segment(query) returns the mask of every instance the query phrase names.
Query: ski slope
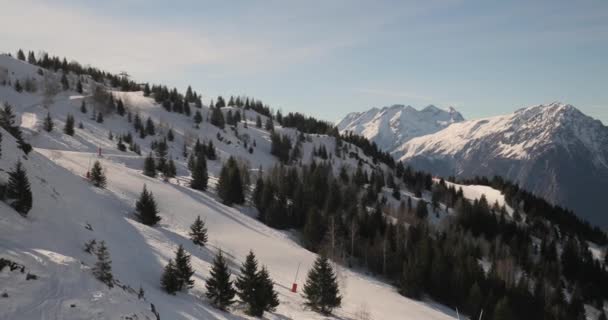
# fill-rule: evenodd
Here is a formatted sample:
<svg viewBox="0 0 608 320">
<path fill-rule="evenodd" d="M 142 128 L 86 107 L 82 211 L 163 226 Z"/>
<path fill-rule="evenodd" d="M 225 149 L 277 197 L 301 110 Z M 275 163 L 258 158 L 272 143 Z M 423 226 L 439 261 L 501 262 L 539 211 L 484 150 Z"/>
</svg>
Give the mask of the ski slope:
<svg viewBox="0 0 608 320">
<path fill-rule="evenodd" d="M 225 139 L 221 142 L 214 140 L 220 160 L 209 162 L 211 186 L 216 178 L 223 160 L 233 155 L 249 162 L 251 170 L 270 167 L 277 162 L 270 154 L 269 134 L 252 123 L 246 128 L 239 126 L 239 137 L 228 128 L 222 131 L 205 122 L 200 129 L 194 128 L 190 119 L 178 114 L 168 113 L 140 93 L 119 93 L 144 119 L 148 116 L 173 128 L 177 137 L 170 150 L 178 168 L 178 177 L 167 182 L 144 176 L 141 172 L 144 157 L 149 151 L 150 137 L 145 141 L 135 138 L 142 148 L 142 156 L 116 150 L 116 142 L 108 139 L 109 130 L 116 134 L 125 133 L 133 127 L 123 118 L 111 115 L 100 125 L 77 110 L 83 97 L 75 93 L 60 93 L 49 106 L 42 105 L 42 96 L 35 94 L 16 94 L 12 88 L 0 86 L 0 100 L 13 104 L 26 138 L 35 148 L 26 158 L 7 132 L 3 131 L 0 179 L 6 182 L 6 174 L 20 158 L 27 171 L 33 194 L 33 208 L 25 219 L 0 201 L 0 256 L 24 265 L 27 271 L 38 276 L 37 280 L 28 280 L 18 271 L 0 271 L 0 294 L 5 293 L 9 296 L 0 300 L 0 319 L 156 319 L 150 308 L 152 303 L 162 319 L 247 319 L 242 306 L 236 305 L 229 314 L 213 308 L 204 297 L 204 282 L 217 249 L 225 251 L 235 274 L 249 250 L 253 250 L 261 263 L 267 266 L 277 289 L 281 303 L 276 312 L 264 314 L 266 319 L 327 319 L 320 315 L 304 308 L 301 293 L 292 293 L 290 289 L 299 267 L 297 282 L 301 288 L 316 255 L 302 248 L 293 233 L 273 230 L 254 219 L 255 210 L 248 207 L 227 208 L 215 198 L 213 190 L 201 192 L 187 188 L 183 183 L 187 179 L 186 160 L 181 155 L 181 145 L 192 135 L 203 140 L 214 139 L 219 132 Z M 359 312 L 366 309 L 374 319 L 454 319 L 456 312 L 429 301 L 414 301 L 399 295 L 393 286 L 369 275 L 337 266 L 343 303 L 332 319 L 356 319 Z M 192 256 L 195 284 L 191 290 L 172 296 L 161 291 L 160 278 L 163 268 L 181 243 Z M 111 258 L 114 277 L 126 287 L 109 289 L 91 275 L 90 268 L 95 262 L 94 257 L 82 251 L 84 243 L 92 239 L 106 242 Z M 153 193 L 158 203 L 162 220 L 159 225 L 150 228 L 133 219 L 134 204 L 144 185 Z M 209 245 L 205 248 L 194 247 L 187 235 L 188 227 L 199 214 L 209 229 Z M 93 187 L 82 177 L 94 160 L 100 160 L 109 182 L 106 190 Z M 37 68 L 1 55 L 0 64 L 10 69 L 14 77 L 22 77 L 34 73 Z M 324 142 L 331 151 L 332 138 L 313 135 L 303 146 L 303 161 L 310 161 L 312 148 Z M 62 134 L 63 121 L 69 112 L 84 126 L 73 137 Z M 253 155 L 238 143 L 244 132 L 258 143 Z M 41 122 L 48 111 L 54 117 L 55 131 L 48 133 L 41 129 Z M 356 166 L 355 159 L 335 159 L 336 171 L 340 165 Z M 141 287 L 145 292 L 145 299 L 138 299 L 134 291 Z M 280 133 L 296 135 L 293 130 L 277 127 Z M 255 120 L 255 114 L 248 111 L 247 118 Z M 97 156 L 98 147 L 102 149 L 102 157 Z"/>
</svg>

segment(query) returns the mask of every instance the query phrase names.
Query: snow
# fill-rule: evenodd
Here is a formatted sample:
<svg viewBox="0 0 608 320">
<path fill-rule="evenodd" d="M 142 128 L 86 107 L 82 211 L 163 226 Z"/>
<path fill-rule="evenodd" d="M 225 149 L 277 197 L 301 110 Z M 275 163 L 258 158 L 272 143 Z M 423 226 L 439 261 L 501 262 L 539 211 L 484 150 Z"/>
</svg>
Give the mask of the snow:
<svg viewBox="0 0 608 320">
<path fill-rule="evenodd" d="M 212 186 L 223 161 L 231 154 L 249 163 L 252 170 L 260 166 L 266 169 L 277 163 L 270 153 L 269 133 L 254 126 L 255 112 L 247 111 L 248 129 L 239 124 L 238 137 L 232 129 L 219 130 L 204 121 L 200 129 L 193 128 L 192 120 L 178 114 L 168 113 L 140 92 L 115 93 L 144 118 L 150 116 L 157 122 L 173 128 L 177 139 L 169 148 L 178 168 L 178 178 L 169 182 L 143 176 L 141 172 L 144 157 L 149 151 L 150 137 L 143 141 L 135 137 L 142 149 L 142 156 L 116 150 L 115 141 L 108 140 L 108 133 L 121 134 L 133 128 L 124 118 L 109 115 L 101 125 L 78 111 L 83 96 L 72 93 L 59 93 L 47 107 L 43 106 L 40 94 L 16 94 L 12 88 L 0 86 L 0 100 L 13 104 L 26 138 L 35 148 L 26 158 L 7 132 L 3 131 L 0 179 L 6 182 L 6 174 L 20 158 L 27 170 L 34 198 L 33 208 L 24 219 L 4 203 L 0 203 L 0 256 L 22 264 L 40 279 L 25 281 L 21 272 L 0 271 L 0 293 L 7 292 L 9 298 L 0 298 L 0 319 L 149 319 L 154 319 L 149 306 L 153 303 L 163 319 L 248 319 L 237 305 L 229 315 L 214 308 L 204 300 L 204 283 L 215 253 L 221 248 L 230 260 L 230 266 L 235 273 L 250 249 L 254 250 L 261 264 L 267 265 L 282 303 L 276 312 L 265 315 L 266 319 L 326 319 L 320 315 L 304 308 L 302 295 L 289 292 L 297 269 L 300 264 L 299 287 L 317 255 L 300 246 L 291 233 L 274 230 L 253 219 L 250 207 L 229 208 L 219 203 L 212 192 L 198 192 L 185 187 L 183 181 L 188 180 L 185 159 L 180 155 L 183 141 L 198 137 L 204 140 L 213 139 L 221 160 L 209 162 Z M 428 301 L 414 301 L 399 295 L 393 286 L 363 273 L 338 267 L 344 306 L 335 311 L 335 319 L 351 319 L 365 304 L 374 319 L 452 319 L 456 316 L 452 310 Z M 190 291 L 171 296 L 160 290 L 161 271 L 181 243 L 192 256 L 195 285 Z M 126 286 L 145 289 L 145 300 L 139 300 L 133 292 L 119 288 L 109 289 L 91 276 L 90 268 L 96 260 L 83 251 L 83 244 L 92 239 L 106 242 L 111 257 L 114 277 Z M 159 226 L 149 228 L 133 219 L 134 204 L 144 184 L 155 195 L 162 219 Z M 198 248 L 188 239 L 187 230 L 198 214 L 207 222 L 210 242 L 207 248 Z M 94 188 L 82 177 L 94 160 L 100 160 L 108 179 L 107 189 Z M 1 55 L 0 65 L 11 70 L 11 77 L 34 76 L 37 68 Z M 310 161 L 312 147 L 322 143 L 333 151 L 333 137 L 311 135 L 311 141 L 303 145 L 303 162 Z M 74 137 L 63 134 L 61 128 L 68 113 L 74 114 L 77 124 L 81 121 L 85 129 L 77 129 Z M 56 129 L 50 133 L 41 130 L 41 120 L 48 111 L 53 117 Z M 244 133 L 258 144 L 252 155 L 241 145 Z M 336 170 L 342 165 L 356 166 L 356 159 L 333 159 Z M 277 127 L 277 131 L 295 136 L 294 130 Z M 215 138 L 218 132 L 225 139 L 221 143 Z M 102 156 L 97 158 L 97 148 L 101 148 Z M 203 108 L 204 119 L 209 109 Z M 363 161 L 372 162 L 361 154 Z M 85 228 L 90 223 L 92 230 Z"/>
<path fill-rule="evenodd" d="M 380 148 L 390 152 L 403 144 L 413 138 L 437 132 L 453 123 L 463 121 L 462 115 L 452 108 L 446 111 L 431 105 L 419 111 L 410 106 L 394 105 L 392 107 L 374 108 L 362 113 L 351 113 L 346 116 L 336 124 L 341 133 L 351 132 L 355 134 L 363 136 L 376 143 Z"/>
<path fill-rule="evenodd" d="M 503 194 L 498 190 L 488 186 L 478 185 L 466 185 L 458 184 L 447 181 L 445 182 L 448 187 L 453 186 L 457 190 L 461 188 L 463 190 L 463 194 L 466 199 L 473 200 L 479 200 L 483 195 L 487 200 L 489 205 L 492 206 L 497 202 L 500 207 L 505 206 L 508 214 L 512 216 L 514 211 L 512 207 L 507 204 Z"/>
</svg>

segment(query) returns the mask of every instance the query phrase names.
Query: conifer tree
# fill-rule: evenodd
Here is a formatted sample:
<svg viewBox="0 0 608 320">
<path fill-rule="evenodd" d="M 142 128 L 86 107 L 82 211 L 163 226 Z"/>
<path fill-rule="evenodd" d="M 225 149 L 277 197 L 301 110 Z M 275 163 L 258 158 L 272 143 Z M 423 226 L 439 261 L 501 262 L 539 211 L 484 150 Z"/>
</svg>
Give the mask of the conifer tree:
<svg viewBox="0 0 608 320">
<path fill-rule="evenodd" d="M 33 51 L 29 51 L 28 54 L 28 63 L 32 64 L 36 64 L 37 62 Z"/>
<path fill-rule="evenodd" d="M 331 314 L 332 310 L 341 305 L 341 298 L 336 277 L 328 259 L 320 255 L 316 260 L 312 269 L 309 271 L 305 285 L 303 290 L 306 301 L 305 305 L 325 315 Z"/>
<path fill-rule="evenodd" d="M 196 125 L 198 126 L 202 121 L 203 120 L 202 115 L 199 110 L 197 110 L 194 115 L 193 119 Z"/>
<path fill-rule="evenodd" d="M 103 170 L 99 161 L 95 161 L 90 173 L 90 178 L 94 186 L 101 188 L 105 188 L 107 181 L 107 180 L 104 173 L 103 174 Z"/>
<path fill-rule="evenodd" d="M 179 245 L 176 254 L 174 261 L 175 261 L 175 265 L 176 273 L 179 285 L 178 286 L 178 290 L 187 289 L 192 287 L 195 281 L 191 279 L 194 273 L 190 261 L 190 255 L 186 253 L 182 245 Z"/>
<path fill-rule="evenodd" d="M 192 171 L 192 179 L 190 183 L 191 188 L 198 190 L 202 190 L 203 191 L 207 189 L 208 177 L 206 160 L 204 155 L 200 154 L 197 156 L 195 156 Z"/>
<path fill-rule="evenodd" d="M 144 167 L 143 174 L 152 178 L 156 177 L 156 164 L 151 152 L 150 152 L 146 158 L 144 162 Z"/>
<path fill-rule="evenodd" d="M 157 170 L 163 173 L 166 173 L 166 168 L 168 164 L 167 162 L 168 146 L 165 140 L 162 140 L 156 144 L 155 150 L 156 156 L 156 160 Z"/>
<path fill-rule="evenodd" d="M 275 311 L 279 304 L 278 295 L 274 288 L 274 284 L 265 266 L 263 266 L 257 276 L 258 280 L 258 288 L 256 297 L 254 303 L 254 307 L 252 311 L 252 315 L 261 317 L 263 315 L 263 311 Z"/>
<path fill-rule="evenodd" d="M 68 90 L 69 88 L 69 82 L 65 73 L 63 73 L 60 81 L 62 85 L 63 90 Z"/>
<path fill-rule="evenodd" d="M 147 82 L 144 86 L 143 95 L 146 97 L 150 96 L 151 92 L 150 87 L 148 83 Z"/>
<path fill-rule="evenodd" d="M 244 203 L 243 185 L 237 161 L 231 156 L 221 170 L 217 188 L 218 194 L 224 204 L 230 206 L 234 204 L 240 204 Z"/>
<path fill-rule="evenodd" d="M 126 110 L 122 101 L 122 99 L 118 99 L 116 107 L 116 111 L 120 116 L 124 116 Z"/>
<path fill-rule="evenodd" d="M 83 91 L 82 82 L 79 80 L 78 80 L 76 88 L 76 91 L 81 94 L 83 93 Z"/>
<path fill-rule="evenodd" d="M 194 222 L 190 227 L 190 231 L 189 233 L 190 237 L 194 244 L 204 247 L 208 241 L 207 230 L 205 223 L 200 217 L 200 215 L 199 215 Z"/>
<path fill-rule="evenodd" d="M 503 298 L 499 300 L 495 307 L 493 316 L 492 320 L 509 320 L 514 319 L 513 314 L 508 300 L 505 296 Z"/>
<path fill-rule="evenodd" d="M 23 90 L 23 87 L 18 79 L 17 81 L 16 79 L 14 87 L 15 91 L 19 92 L 20 94 Z"/>
<path fill-rule="evenodd" d="M 118 150 L 123 151 L 123 152 L 126 151 L 126 146 L 123 142 L 123 137 L 121 136 L 120 135 L 117 142 L 117 146 Z"/>
<path fill-rule="evenodd" d="M 18 161 L 13 171 L 9 172 L 9 179 L 6 188 L 6 197 L 10 206 L 23 216 L 26 216 L 32 206 L 32 195 L 29 181 L 25 170 L 20 161 Z"/>
<path fill-rule="evenodd" d="M 223 114 L 220 108 L 218 107 L 214 107 L 216 108 L 212 108 L 211 121 L 210 119 L 211 124 L 219 128 L 223 129 L 225 125 L 225 122 Z"/>
<path fill-rule="evenodd" d="M 152 193 L 147 191 L 145 184 L 139 199 L 136 203 L 136 208 L 135 215 L 142 223 L 147 225 L 152 226 L 159 222 L 161 218 L 158 214 L 157 204 L 156 203 Z"/>
<path fill-rule="evenodd" d="M 258 263 L 253 251 L 250 250 L 249 254 L 247 256 L 245 261 L 241 266 L 240 270 L 240 274 L 237 278 L 235 282 L 236 291 L 238 296 L 241 300 L 249 305 L 249 311 L 251 314 L 252 304 L 254 303 L 255 295 L 257 294 L 258 284 Z"/>
<path fill-rule="evenodd" d="M 86 103 L 84 99 L 83 99 L 81 103 L 81 105 L 80 109 L 81 113 L 85 113 L 86 114 L 87 112 Z"/>
<path fill-rule="evenodd" d="M 169 260 L 168 264 L 166 265 L 163 273 L 161 277 L 161 286 L 166 292 L 175 296 L 175 292 L 179 291 L 179 282 L 178 273 L 173 260 Z"/>
<path fill-rule="evenodd" d="M 99 123 L 103 123 L 104 121 L 104 117 L 102 112 L 98 112 L 97 116 L 96 117 L 96 122 Z"/>
<path fill-rule="evenodd" d="M 236 293 L 230 278 L 231 275 L 226 262 L 221 251 L 215 257 L 212 269 L 209 277 L 206 282 L 206 295 L 213 305 L 222 310 L 225 310 L 234 303 L 234 297 Z"/>
<path fill-rule="evenodd" d="M 155 127 L 153 122 L 151 118 L 149 116 L 146 121 L 145 129 L 145 133 L 148 135 L 152 136 L 155 135 Z"/>
<path fill-rule="evenodd" d="M 25 61 L 25 55 L 22 49 L 19 49 L 17 53 L 17 58 L 20 60 Z"/>
<path fill-rule="evenodd" d="M 97 261 L 92 269 L 94 276 L 99 280 L 107 285 L 111 288 L 113 287 L 113 277 L 112 273 L 110 256 L 104 241 L 101 241 L 96 251 Z"/>
<path fill-rule="evenodd" d="M 44 120 L 43 127 L 45 131 L 50 132 L 53 130 L 54 126 L 51 116 L 49 112 L 47 112 L 47 114 Z"/>
<path fill-rule="evenodd" d="M 66 119 L 64 128 L 63 130 L 65 134 L 72 136 L 74 135 L 74 117 L 70 114 L 68 114 Z"/>
<path fill-rule="evenodd" d="M 163 175 L 165 179 L 174 178 L 176 175 L 176 167 L 174 162 L 172 158 L 167 162 L 167 166 L 166 164 L 165 169 L 163 172 Z"/>
</svg>

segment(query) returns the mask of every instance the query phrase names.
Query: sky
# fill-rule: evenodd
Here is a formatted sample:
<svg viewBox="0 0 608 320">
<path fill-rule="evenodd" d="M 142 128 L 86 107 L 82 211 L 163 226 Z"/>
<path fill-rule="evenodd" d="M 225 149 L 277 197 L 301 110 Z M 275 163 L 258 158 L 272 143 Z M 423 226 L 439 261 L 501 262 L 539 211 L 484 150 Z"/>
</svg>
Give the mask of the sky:
<svg viewBox="0 0 608 320">
<path fill-rule="evenodd" d="M 558 101 L 574 105 L 585 113 L 608 124 L 608 0 L 497 1 L 433 0 L 420 1 L 356 0 L 245 0 L 223 1 L 186 0 L 159 1 L 155 0 L 108 1 L 72 0 L 43 1 L 21 0 L 0 0 L 0 52 L 14 52 L 19 48 L 38 52 L 42 50 L 115 72 L 126 71 L 137 81 L 166 84 L 184 90 L 189 84 L 207 100 L 219 95 L 248 95 L 261 99 L 275 109 L 300 112 L 330 121 L 337 121 L 347 113 L 395 104 L 411 105 L 418 108 L 431 104 L 445 108 L 453 106 L 469 119 L 509 113 L 522 107 Z"/>
</svg>

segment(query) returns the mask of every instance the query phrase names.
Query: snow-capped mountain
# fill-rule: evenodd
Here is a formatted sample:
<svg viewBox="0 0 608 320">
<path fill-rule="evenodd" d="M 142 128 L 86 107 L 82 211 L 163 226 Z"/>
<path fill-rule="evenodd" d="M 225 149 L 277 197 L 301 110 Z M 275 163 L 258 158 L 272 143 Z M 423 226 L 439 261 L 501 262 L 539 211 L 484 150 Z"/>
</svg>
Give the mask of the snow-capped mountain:
<svg viewBox="0 0 608 320">
<path fill-rule="evenodd" d="M 434 133 L 448 126 L 453 123 L 464 121 L 463 116 L 451 106 L 447 111 L 430 105 L 421 110 L 417 110 L 411 106 L 397 105 L 380 108 L 373 108 L 364 112 L 355 112 L 347 114 L 344 118 L 337 122 L 337 126 L 341 133 L 350 132 L 361 135 L 374 142 L 381 148 L 389 152 L 394 150 L 406 142 L 413 138 Z"/>
<path fill-rule="evenodd" d="M 587 116 L 571 105 L 559 103 L 546 104 L 520 109 L 512 114 L 456 123 L 436 133 L 412 139 L 396 149 L 393 153 L 396 157 L 420 169 L 425 169 L 437 174 L 448 176 L 469 177 L 477 175 L 500 175 L 518 183 L 526 189 L 546 198 L 551 201 L 574 210 L 578 215 L 594 223 L 604 226 L 608 225 L 608 215 L 598 200 L 608 191 L 608 128 L 599 121 Z"/>
</svg>

